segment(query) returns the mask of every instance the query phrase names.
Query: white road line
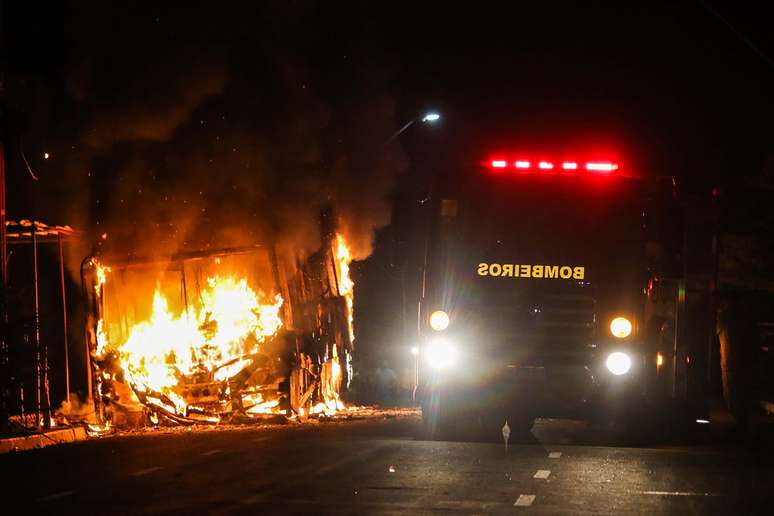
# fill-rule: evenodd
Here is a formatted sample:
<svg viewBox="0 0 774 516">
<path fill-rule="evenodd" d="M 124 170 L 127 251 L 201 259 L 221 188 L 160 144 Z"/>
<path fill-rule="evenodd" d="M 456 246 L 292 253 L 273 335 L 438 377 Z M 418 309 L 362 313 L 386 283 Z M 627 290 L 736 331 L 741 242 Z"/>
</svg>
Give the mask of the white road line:
<svg viewBox="0 0 774 516">
<path fill-rule="evenodd" d="M 562 453 L 563 452 L 550 452 L 549 454 L 549 458 L 552 459 L 557 459 L 561 457 Z"/>
<path fill-rule="evenodd" d="M 550 475 L 551 471 L 549 470 L 538 470 L 533 477 L 533 478 L 538 479 L 547 479 Z"/>
<path fill-rule="evenodd" d="M 161 467 L 150 467 L 152 468 L 143 469 L 131 474 L 131 476 L 142 476 L 159 470 L 164 469 Z"/>
<path fill-rule="evenodd" d="M 517 500 L 514 504 L 514 507 L 528 507 L 532 505 L 536 498 L 536 495 L 528 494 L 530 495 L 521 494 Z"/>
<path fill-rule="evenodd" d="M 705 497 L 714 496 L 724 496 L 720 493 L 703 493 L 697 492 L 661 491 L 643 491 L 639 494 L 651 495 L 664 496 L 707 496 Z"/>
<path fill-rule="evenodd" d="M 51 501 L 70 496 L 75 493 L 72 491 L 63 491 L 63 492 L 52 494 L 38 499 L 37 502 L 46 502 Z"/>
<path fill-rule="evenodd" d="M 213 450 L 201 453 L 200 456 L 209 456 L 217 454 L 221 452 L 223 450 L 217 449 Z"/>
<path fill-rule="evenodd" d="M 501 508 L 504 504 L 501 502 L 486 502 L 471 500 L 467 501 L 451 500 L 446 501 L 441 501 L 437 502 L 433 505 L 433 509 L 443 510 L 468 511 L 489 511 L 494 509 Z"/>
</svg>

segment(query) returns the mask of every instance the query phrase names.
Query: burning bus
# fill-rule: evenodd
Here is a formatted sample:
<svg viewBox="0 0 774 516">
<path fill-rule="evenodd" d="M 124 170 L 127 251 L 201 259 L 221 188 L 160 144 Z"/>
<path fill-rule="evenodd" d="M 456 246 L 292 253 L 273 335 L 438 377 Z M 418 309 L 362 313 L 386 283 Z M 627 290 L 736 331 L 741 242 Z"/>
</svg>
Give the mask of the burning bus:
<svg viewBox="0 0 774 516">
<path fill-rule="evenodd" d="M 84 292 L 90 303 L 86 334 L 89 345 L 97 410 L 105 422 L 119 426 L 167 423 L 181 424 L 260 421 L 333 413 L 345 408 L 343 403 L 350 380 L 354 336 L 352 321 L 354 285 L 349 276 L 350 252 L 344 237 L 333 229 L 332 215 L 325 214 L 322 243 L 318 252 L 305 256 L 298 252 L 279 254 L 274 246 L 259 245 L 182 253 L 170 256 L 124 260 L 108 256 L 90 256 L 83 263 Z"/>
<path fill-rule="evenodd" d="M 417 391 L 428 431 L 434 436 L 472 422 L 497 433 L 506 421 L 515 432 L 527 433 L 536 417 L 584 417 L 590 414 L 611 414 L 641 407 L 646 396 L 658 392 L 657 383 L 664 380 L 664 355 L 652 327 L 656 311 L 647 288 L 654 275 L 657 251 L 647 241 L 643 185 L 616 161 L 584 157 L 500 155 L 480 165 L 449 173 L 433 208 L 435 213 L 428 241 L 420 305 L 421 375 Z M 674 304 L 661 310 L 674 313 Z"/>
</svg>

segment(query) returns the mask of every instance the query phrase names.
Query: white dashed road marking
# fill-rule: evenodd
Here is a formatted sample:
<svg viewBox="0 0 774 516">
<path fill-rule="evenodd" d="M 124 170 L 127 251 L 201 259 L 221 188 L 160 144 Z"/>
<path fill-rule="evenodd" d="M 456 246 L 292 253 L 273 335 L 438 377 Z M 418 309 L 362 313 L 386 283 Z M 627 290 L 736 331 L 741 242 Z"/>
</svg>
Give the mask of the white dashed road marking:
<svg viewBox="0 0 774 516">
<path fill-rule="evenodd" d="M 550 475 L 551 471 L 549 470 L 538 470 L 533 477 L 533 478 L 538 479 L 547 479 Z"/>
<path fill-rule="evenodd" d="M 223 450 L 217 449 L 213 450 L 212 450 L 199 454 L 202 456 L 209 456 L 217 454 L 221 452 Z"/>
<path fill-rule="evenodd" d="M 560 452 L 550 452 L 549 454 L 549 458 L 552 459 L 557 459 L 561 457 L 562 453 Z"/>
<path fill-rule="evenodd" d="M 464 501 L 450 500 L 448 501 L 440 501 L 435 503 L 433 507 L 435 509 L 444 510 L 442 509 L 458 511 L 471 511 L 475 513 L 478 511 L 490 511 L 494 509 L 501 508 L 504 504 L 500 502 Z"/>
<path fill-rule="evenodd" d="M 141 470 L 140 470 L 132 474 L 132 476 L 142 476 L 159 470 L 164 469 L 161 467 L 153 467 Z"/>
<path fill-rule="evenodd" d="M 73 491 L 63 491 L 63 492 L 52 494 L 38 499 L 37 501 L 40 502 L 46 502 L 55 500 L 69 496 L 70 496 L 75 492 Z"/>
<path fill-rule="evenodd" d="M 514 504 L 515 507 L 528 507 L 532 505 L 536 498 L 536 495 L 528 494 L 530 495 L 521 494 L 517 500 Z"/>
<path fill-rule="evenodd" d="M 684 492 L 672 491 L 674 492 L 666 491 L 644 491 L 639 494 L 653 495 L 662 496 L 695 496 L 699 497 L 704 496 L 708 497 L 713 496 L 724 496 L 719 493 L 711 493 L 689 492 Z"/>
</svg>

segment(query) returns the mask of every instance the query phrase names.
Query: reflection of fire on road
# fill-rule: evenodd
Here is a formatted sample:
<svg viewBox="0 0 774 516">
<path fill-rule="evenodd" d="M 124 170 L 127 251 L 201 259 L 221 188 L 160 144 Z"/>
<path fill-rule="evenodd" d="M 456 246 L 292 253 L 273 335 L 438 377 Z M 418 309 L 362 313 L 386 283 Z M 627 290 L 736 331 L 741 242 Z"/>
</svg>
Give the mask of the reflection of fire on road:
<svg viewBox="0 0 774 516">
<path fill-rule="evenodd" d="M 276 252 L 256 247 L 193 253 L 172 257 L 159 263 L 145 260 L 105 265 L 96 257 L 89 262 L 94 288 L 90 333 L 100 413 L 115 424 L 142 424 L 147 415 L 151 422 L 210 423 L 334 413 L 346 409 L 341 397 L 349 382 L 349 366 L 353 343 L 352 314 L 354 285 L 349 276 L 350 251 L 342 235 L 332 233 L 319 252 L 297 263 L 280 260 Z"/>
</svg>

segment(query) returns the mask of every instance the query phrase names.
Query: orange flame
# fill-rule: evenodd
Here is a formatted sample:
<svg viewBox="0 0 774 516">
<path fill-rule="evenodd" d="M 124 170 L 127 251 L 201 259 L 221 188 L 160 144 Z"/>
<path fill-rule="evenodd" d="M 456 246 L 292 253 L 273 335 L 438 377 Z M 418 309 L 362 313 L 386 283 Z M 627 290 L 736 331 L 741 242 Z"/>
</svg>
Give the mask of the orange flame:
<svg viewBox="0 0 774 516">
<path fill-rule="evenodd" d="M 106 281 L 107 277 L 107 273 L 111 272 L 111 268 L 107 266 L 104 266 L 95 259 L 93 259 L 91 263 L 95 266 L 97 277 L 97 282 L 95 286 L 96 291 L 98 296 L 102 295 L 101 294 L 101 290 Z"/>
<path fill-rule="evenodd" d="M 211 375 L 215 381 L 223 381 L 237 373 L 252 361 L 251 356 L 267 338 L 276 334 L 283 324 L 280 314 L 283 299 L 279 294 L 270 299 L 261 292 L 252 290 L 244 279 L 217 276 L 208 279 L 208 286 L 201 294 L 202 307 L 197 311 L 193 308 L 176 315 L 169 310 L 167 301 L 157 288 L 153 298 L 153 310 L 149 319 L 136 324 L 130 329 L 129 336 L 124 343 L 109 343 L 108 347 L 118 355 L 129 382 L 139 393 L 164 393 L 174 404 L 177 413 L 185 414 L 186 402 L 175 390 L 183 377 L 204 373 Z"/>
<path fill-rule="evenodd" d="M 342 379 L 342 371 L 336 346 L 332 346 L 332 356 L 323 367 L 324 369 L 322 376 L 324 382 L 321 387 L 323 400 L 310 408 L 309 414 L 321 414 L 332 415 L 339 411 L 346 410 L 346 407 L 339 397 Z M 329 371 L 324 370 L 326 367 L 330 367 Z"/>
<path fill-rule="evenodd" d="M 117 357 L 127 381 L 146 404 L 174 410 L 179 415 L 205 410 L 189 404 L 190 392 L 186 390 L 186 384 L 200 382 L 204 376 L 210 382 L 223 382 L 233 377 L 251 363 L 264 342 L 278 332 L 284 323 L 279 312 L 284 302 L 280 294 L 272 297 L 249 287 L 245 279 L 217 275 L 209 278 L 195 305 L 175 314 L 158 286 L 153 296 L 151 315 L 145 320 L 131 326 L 124 341 L 112 340 L 105 330 L 107 326 L 101 318 L 97 324 L 97 347 L 99 357 L 111 352 Z M 332 414 L 347 409 L 338 396 L 343 379 L 343 367 L 349 367 L 348 354 L 343 357 L 345 365 L 341 361 L 335 344 L 321 369 L 320 402 L 309 408 L 300 408 L 300 414 Z M 351 252 L 343 236 L 338 233 L 333 254 L 339 293 L 345 300 L 350 342 L 354 341 L 353 318 L 354 283 L 350 277 Z M 249 415 L 283 413 L 278 399 L 264 399 L 261 393 L 239 393 L 242 409 Z M 93 260 L 96 271 L 96 293 L 99 302 L 110 269 Z M 228 397 L 230 385 L 223 391 Z M 219 420 L 219 416 L 213 414 L 210 419 Z"/>
<path fill-rule="evenodd" d="M 95 268 L 97 277 L 97 280 L 95 284 L 95 294 L 98 305 L 101 303 L 103 292 L 103 287 L 106 282 L 108 273 L 111 272 L 111 267 L 103 266 L 96 258 L 92 258 L 91 263 Z M 107 337 L 102 319 L 100 319 L 97 324 L 96 335 L 96 350 L 98 355 L 102 355 L 105 351 L 107 343 Z"/>
<path fill-rule="evenodd" d="M 339 294 L 345 297 L 347 306 L 350 341 L 354 341 L 353 315 L 354 295 L 354 282 L 350 279 L 349 266 L 352 260 L 352 256 L 349 248 L 344 238 L 341 234 L 336 234 L 337 243 L 335 255 L 335 259 L 337 267 L 337 274 L 339 285 Z"/>
</svg>

